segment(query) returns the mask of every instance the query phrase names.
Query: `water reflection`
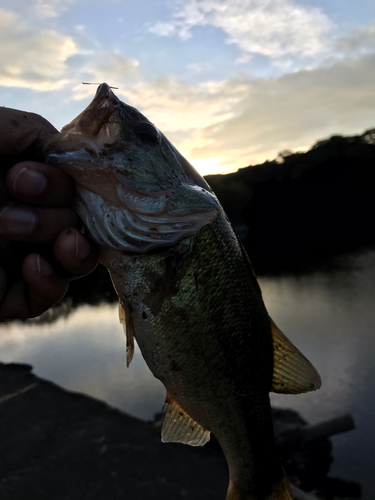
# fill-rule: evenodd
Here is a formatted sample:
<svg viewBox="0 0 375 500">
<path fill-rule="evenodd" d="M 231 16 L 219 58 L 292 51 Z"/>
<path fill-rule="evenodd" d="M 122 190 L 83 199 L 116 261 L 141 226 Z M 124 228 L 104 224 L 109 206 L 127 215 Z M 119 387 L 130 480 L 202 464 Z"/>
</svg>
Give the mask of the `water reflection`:
<svg viewBox="0 0 375 500">
<path fill-rule="evenodd" d="M 283 407 L 292 407 L 302 412 L 305 418 L 312 422 L 327 419 L 344 412 L 351 412 L 357 425 L 356 430 L 344 435 L 338 435 L 333 438 L 335 460 L 330 474 L 354 480 L 362 484 L 364 499 L 372 500 L 375 489 L 375 480 L 372 472 L 375 462 L 375 437 L 373 431 L 373 416 L 375 412 L 375 402 L 373 397 L 375 386 L 375 252 L 366 252 L 347 261 L 345 266 L 329 273 L 318 272 L 294 278 L 262 279 L 261 283 L 265 299 L 270 313 L 281 328 L 314 364 L 321 374 L 323 382 L 322 388 L 315 393 L 296 396 L 271 395 L 273 404 Z"/>
<path fill-rule="evenodd" d="M 333 438 L 335 460 L 330 474 L 362 483 L 364 499 L 370 500 L 375 490 L 375 480 L 373 476 L 375 440 L 372 423 L 375 412 L 374 390 L 375 386 L 375 307 L 375 251 L 370 251 L 339 261 L 339 266 L 333 269 L 292 277 L 269 277 L 260 279 L 263 295 L 270 314 L 278 325 L 314 364 L 322 376 L 324 386 L 315 393 L 297 396 L 272 395 L 272 402 L 279 406 L 296 408 L 311 423 L 337 416 L 345 412 L 351 412 L 357 424 L 357 430 Z M 102 305 L 98 307 L 84 306 L 51 324 L 31 324 L 14 323 L 0 327 L 0 342 L 1 362 L 25 362 L 33 365 L 37 374 L 70 389 L 90 394 L 143 419 L 150 419 L 163 405 L 165 394 L 163 386 L 151 374 L 137 349 L 130 368 L 126 368 L 125 338 L 117 314 L 117 305 Z"/>
<path fill-rule="evenodd" d="M 118 319 L 118 305 L 84 306 L 74 310 L 68 318 L 62 318 L 51 324 L 35 324 L 15 323 L 0 327 L 0 342 L 1 362 L 24 362 L 33 365 L 36 374 L 59 384 L 68 389 L 89 394 L 142 419 L 151 419 L 154 413 L 159 412 L 164 402 L 165 390 L 159 381 L 154 378 L 148 369 L 138 349 L 129 368 L 126 367 L 126 358 L 125 335 Z"/>
</svg>

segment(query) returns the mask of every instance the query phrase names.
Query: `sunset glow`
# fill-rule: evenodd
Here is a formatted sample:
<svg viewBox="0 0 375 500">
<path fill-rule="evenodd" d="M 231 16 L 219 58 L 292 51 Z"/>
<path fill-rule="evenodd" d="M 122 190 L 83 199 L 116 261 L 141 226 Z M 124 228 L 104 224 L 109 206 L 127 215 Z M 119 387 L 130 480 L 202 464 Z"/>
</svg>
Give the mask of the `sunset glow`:
<svg viewBox="0 0 375 500">
<path fill-rule="evenodd" d="M 59 129 L 85 108 L 95 94 L 95 85 L 82 85 L 81 82 L 106 82 L 115 87 L 119 97 L 142 111 L 203 174 L 229 171 L 275 158 L 281 150 L 296 150 L 301 143 L 310 146 L 318 140 L 334 134 L 356 134 L 375 126 L 375 2 L 359 1 L 342 3 L 329 0 L 235 0 L 228 2 L 221 0 L 145 0 L 132 3 L 109 0 L 105 3 L 94 0 L 88 5 L 87 0 L 32 0 L 26 3 L 21 0 L 3 0 L 0 9 L 0 73 L 1 105 L 40 113 Z"/>
</svg>

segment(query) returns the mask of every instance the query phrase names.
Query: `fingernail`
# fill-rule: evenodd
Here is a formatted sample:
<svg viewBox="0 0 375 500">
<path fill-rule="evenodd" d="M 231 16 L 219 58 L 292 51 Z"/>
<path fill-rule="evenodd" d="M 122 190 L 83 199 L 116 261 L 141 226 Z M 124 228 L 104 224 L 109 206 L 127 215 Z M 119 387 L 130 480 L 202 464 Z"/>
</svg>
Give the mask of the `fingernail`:
<svg viewBox="0 0 375 500">
<path fill-rule="evenodd" d="M 35 229 L 36 225 L 36 216 L 29 210 L 23 208 L 15 207 L 5 207 L 0 213 L 0 231 L 3 235 L 11 237 L 19 236 L 26 236 L 30 234 Z"/>
<path fill-rule="evenodd" d="M 13 183 L 13 187 L 14 191 L 17 195 L 32 196 L 36 196 L 41 194 L 45 190 L 47 182 L 46 177 L 42 174 L 34 170 L 28 169 L 27 167 L 23 167 L 18 173 L 14 179 Z"/>
<path fill-rule="evenodd" d="M 75 257 L 79 260 L 84 260 L 89 254 L 91 250 L 91 248 L 88 242 L 84 237 L 80 236 L 78 232 L 76 231 L 74 232 L 75 238 Z"/>
<path fill-rule="evenodd" d="M 47 277 L 53 274 L 53 269 L 51 265 L 46 261 L 45 261 L 38 253 L 36 257 L 37 265 L 37 269 L 39 274 L 45 277 Z"/>
</svg>

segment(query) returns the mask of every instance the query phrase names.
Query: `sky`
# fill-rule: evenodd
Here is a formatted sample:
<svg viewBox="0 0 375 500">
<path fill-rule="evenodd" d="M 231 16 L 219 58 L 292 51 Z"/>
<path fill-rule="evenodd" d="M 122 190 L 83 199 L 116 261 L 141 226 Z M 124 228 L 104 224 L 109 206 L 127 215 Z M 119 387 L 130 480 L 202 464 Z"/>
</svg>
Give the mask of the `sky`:
<svg viewBox="0 0 375 500">
<path fill-rule="evenodd" d="M 105 82 L 119 89 L 114 91 L 123 101 L 138 108 L 156 125 L 202 174 L 231 172 L 248 165 L 274 159 L 282 150 L 304 151 L 319 140 L 335 134 L 357 134 L 375 126 L 375 2 L 371 0 L 165 0 L 0 0 L 0 105 L 35 112 L 42 115 L 60 129 L 84 109 L 95 94 L 96 87 L 81 82 Z"/>
</svg>

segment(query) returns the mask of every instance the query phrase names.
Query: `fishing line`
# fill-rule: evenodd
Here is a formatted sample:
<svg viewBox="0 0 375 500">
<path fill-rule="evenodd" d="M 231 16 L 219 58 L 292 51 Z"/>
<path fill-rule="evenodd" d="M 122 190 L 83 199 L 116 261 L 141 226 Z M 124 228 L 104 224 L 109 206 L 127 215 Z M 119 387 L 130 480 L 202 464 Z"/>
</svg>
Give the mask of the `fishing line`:
<svg viewBox="0 0 375 500">
<path fill-rule="evenodd" d="M 101 83 L 91 82 L 82 82 L 82 84 L 87 85 L 93 84 L 94 85 L 101 85 Z M 115 87 L 111 86 L 108 88 L 113 89 L 118 89 L 118 87 Z"/>
</svg>

